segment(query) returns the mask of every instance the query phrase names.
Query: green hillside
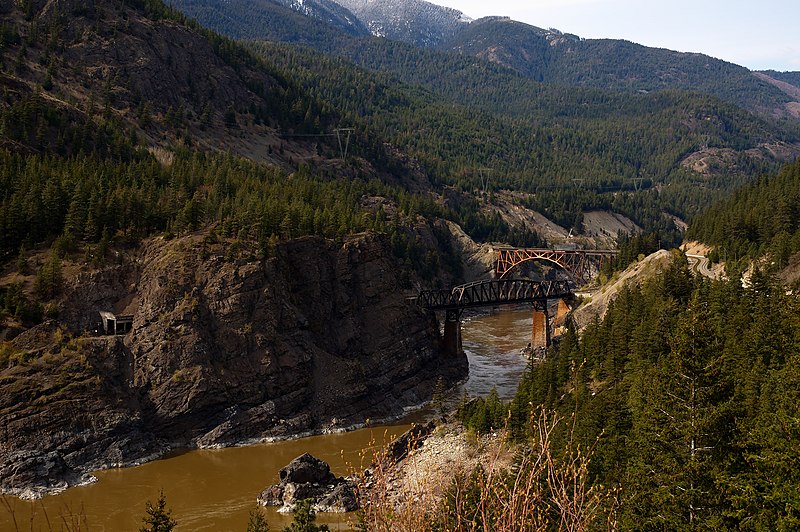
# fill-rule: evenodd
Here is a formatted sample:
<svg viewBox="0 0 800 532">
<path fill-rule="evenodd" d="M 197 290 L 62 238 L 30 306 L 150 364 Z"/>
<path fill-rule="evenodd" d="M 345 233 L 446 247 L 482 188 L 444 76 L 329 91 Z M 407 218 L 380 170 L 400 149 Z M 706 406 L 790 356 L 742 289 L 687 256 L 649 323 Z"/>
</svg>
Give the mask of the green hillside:
<svg viewBox="0 0 800 532">
<path fill-rule="evenodd" d="M 796 87 L 800 88 L 800 72 L 794 71 L 783 72 L 779 72 L 772 70 L 768 70 L 760 72 L 773 78 L 790 84 Z"/>
<path fill-rule="evenodd" d="M 554 84 L 581 87 L 591 87 L 630 92 L 649 92 L 675 89 L 706 93 L 752 111 L 768 114 L 777 109 L 792 100 L 778 89 L 756 77 L 746 68 L 697 53 L 681 53 L 663 49 L 647 47 L 623 40 L 601 39 L 581 39 L 576 36 L 545 30 L 507 19 L 492 18 L 476 21 L 447 44 L 446 48 L 471 56 L 478 56 L 507 66 L 531 79 Z"/>
<path fill-rule="evenodd" d="M 775 266 L 779 268 L 786 265 L 790 256 L 800 250 L 800 160 L 784 167 L 778 174 L 763 177 L 751 185 L 738 190 L 733 196 L 717 203 L 692 221 L 687 237 L 720 247 L 718 254 L 723 258 L 733 260 L 743 258 L 758 259 L 766 254 L 770 255 Z"/>
<path fill-rule="evenodd" d="M 425 165 L 435 182 L 470 190 L 478 188 L 479 168 L 492 168 L 492 186 L 535 193 L 531 205 L 570 227 L 578 211 L 594 208 L 618 208 L 646 227 L 668 230 L 660 213 L 664 210 L 683 216 L 694 215 L 716 198 L 762 172 L 777 168 L 775 158 L 758 148 L 761 144 L 795 140 L 792 135 L 777 132 L 770 124 L 734 106 L 706 96 L 676 92 L 628 95 L 593 89 L 563 90 L 530 81 L 498 66 L 382 40 L 375 39 L 350 49 L 354 60 L 371 68 L 357 69 L 349 61 L 262 41 L 253 48 L 280 65 L 311 93 L 336 108 L 346 110 L 353 124 L 406 150 Z M 685 157 L 705 147 L 733 150 L 736 155 L 724 170 L 701 176 L 681 164 Z M 646 191 L 635 194 L 617 194 L 640 187 Z M 417 65 L 413 70 L 402 65 Z"/>
</svg>

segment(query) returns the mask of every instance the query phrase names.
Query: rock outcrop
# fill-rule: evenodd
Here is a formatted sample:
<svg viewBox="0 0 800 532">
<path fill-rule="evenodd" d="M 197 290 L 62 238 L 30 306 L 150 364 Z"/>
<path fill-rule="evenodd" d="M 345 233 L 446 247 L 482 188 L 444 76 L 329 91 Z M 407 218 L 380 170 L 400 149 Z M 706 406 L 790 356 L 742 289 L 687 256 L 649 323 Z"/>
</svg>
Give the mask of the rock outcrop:
<svg viewBox="0 0 800 532">
<path fill-rule="evenodd" d="M 268 487 L 258 496 L 257 501 L 260 505 L 280 507 L 279 511 L 287 512 L 292 510 L 297 502 L 308 499 L 313 501 L 313 509 L 317 512 L 328 512 L 341 513 L 354 511 L 359 508 L 356 492 L 356 484 L 354 480 L 343 477 L 336 477 L 331 471 L 327 463 L 307 453 L 296 458 L 286 466 L 280 470 L 279 475 L 280 482 Z"/>
<path fill-rule="evenodd" d="M 411 452 L 423 444 L 427 437 L 433 432 L 436 427 L 435 422 L 432 420 L 424 424 L 417 424 L 394 440 L 387 446 L 386 455 L 393 464 L 401 461 Z"/>
<path fill-rule="evenodd" d="M 18 493 L 29 488 L 50 489 L 73 483 L 91 469 L 136 463 L 175 447 L 215 446 L 345 428 L 371 420 L 400 416 L 407 407 L 429 401 L 439 375 L 451 383 L 467 376 L 466 357 L 448 358 L 437 351 L 438 329 L 435 320 L 409 302 L 400 286 L 398 265 L 383 237 L 371 234 L 350 237 L 342 244 L 312 236 L 279 244 L 268 261 L 230 257 L 228 244 L 205 232 L 174 240 L 153 239 L 143 244 L 137 253 L 110 267 L 80 274 L 69 282 L 58 323 L 43 324 L 16 337 L 10 364 L 0 372 L 0 490 Z M 92 328 L 100 310 L 134 314 L 133 331 L 125 336 L 105 337 L 80 336 Z"/>
<path fill-rule="evenodd" d="M 574 322 L 578 329 L 582 330 L 595 319 L 602 319 L 611 303 L 625 286 L 631 284 L 639 284 L 652 277 L 667 266 L 672 257 L 671 253 L 665 250 L 660 250 L 631 265 L 619 274 L 617 278 L 599 290 L 592 293 L 590 302 L 577 308 L 572 315 Z"/>
</svg>

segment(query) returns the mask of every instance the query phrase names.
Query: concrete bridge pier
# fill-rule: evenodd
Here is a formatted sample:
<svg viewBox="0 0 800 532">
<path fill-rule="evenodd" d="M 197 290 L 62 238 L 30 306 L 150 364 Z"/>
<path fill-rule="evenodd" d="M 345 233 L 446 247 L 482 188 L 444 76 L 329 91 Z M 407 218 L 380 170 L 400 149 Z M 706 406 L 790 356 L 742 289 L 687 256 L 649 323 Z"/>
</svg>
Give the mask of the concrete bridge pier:
<svg viewBox="0 0 800 532">
<path fill-rule="evenodd" d="M 534 307 L 533 314 L 533 319 L 531 341 L 531 348 L 534 349 L 545 348 L 549 347 L 551 341 L 550 336 L 549 319 L 546 302 L 541 308 Z"/>
<path fill-rule="evenodd" d="M 447 309 L 446 311 L 443 335 L 442 340 L 442 350 L 447 355 L 456 357 L 462 355 L 463 351 L 460 320 L 463 312 L 461 309 Z"/>
<path fill-rule="evenodd" d="M 563 298 L 558 300 L 558 306 L 554 320 L 553 325 L 556 327 L 560 327 L 564 325 L 567 317 L 571 309 L 569 303 Z"/>
</svg>

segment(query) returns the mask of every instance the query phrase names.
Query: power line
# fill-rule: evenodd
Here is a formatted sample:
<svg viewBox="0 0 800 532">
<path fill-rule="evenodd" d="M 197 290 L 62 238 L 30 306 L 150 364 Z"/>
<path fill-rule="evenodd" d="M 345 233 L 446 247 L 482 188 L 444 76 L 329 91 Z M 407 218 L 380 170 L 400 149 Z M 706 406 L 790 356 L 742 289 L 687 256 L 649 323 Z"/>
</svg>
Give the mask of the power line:
<svg viewBox="0 0 800 532">
<path fill-rule="evenodd" d="M 336 138 L 340 154 L 342 160 L 346 159 L 352 134 L 355 132 L 355 128 L 337 128 L 329 133 L 280 133 L 280 138 Z"/>
<path fill-rule="evenodd" d="M 338 128 L 334 130 L 338 143 L 342 160 L 346 159 L 348 149 L 350 140 L 352 133 L 356 130 L 353 128 Z M 346 134 L 344 145 L 343 148 L 342 139 L 342 134 Z"/>
</svg>

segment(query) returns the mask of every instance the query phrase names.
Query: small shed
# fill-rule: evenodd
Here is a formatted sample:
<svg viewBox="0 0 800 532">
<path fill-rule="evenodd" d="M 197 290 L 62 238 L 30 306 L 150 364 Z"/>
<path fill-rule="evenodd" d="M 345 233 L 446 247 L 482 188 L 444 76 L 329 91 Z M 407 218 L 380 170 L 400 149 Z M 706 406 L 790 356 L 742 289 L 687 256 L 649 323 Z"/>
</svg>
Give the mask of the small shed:
<svg viewBox="0 0 800 532">
<path fill-rule="evenodd" d="M 99 311 L 101 319 L 101 330 L 108 335 L 116 335 L 125 334 L 132 330 L 133 315 L 121 315 L 117 316 L 110 312 L 106 311 Z"/>
</svg>

